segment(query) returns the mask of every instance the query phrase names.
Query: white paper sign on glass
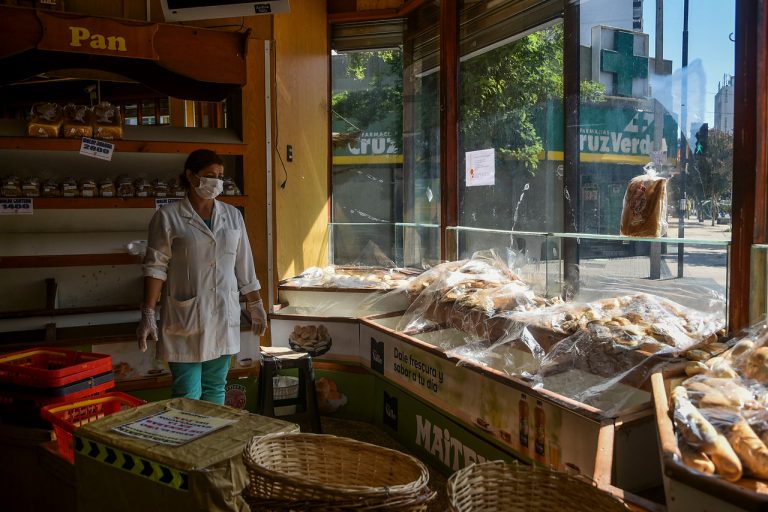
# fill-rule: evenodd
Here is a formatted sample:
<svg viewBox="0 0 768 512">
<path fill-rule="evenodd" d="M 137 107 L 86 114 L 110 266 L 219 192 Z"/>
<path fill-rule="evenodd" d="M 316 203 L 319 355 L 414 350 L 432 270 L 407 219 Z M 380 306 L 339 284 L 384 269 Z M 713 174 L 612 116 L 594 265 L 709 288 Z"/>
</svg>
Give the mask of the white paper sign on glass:
<svg viewBox="0 0 768 512">
<path fill-rule="evenodd" d="M 24 214 L 29 215 L 33 214 L 33 198 L 0 198 L 0 215 L 15 215 Z"/>
<path fill-rule="evenodd" d="M 493 186 L 495 183 L 495 148 L 466 152 L 466 186 Z"/>
<path fill-rule="evenodd" d="M 114 150 L 114 144 L 101 140 L 85 137 L 83 137 L 81 143 L 80 154 L 91 157 L 108 161 L 111 161 Z"/>
</svg>

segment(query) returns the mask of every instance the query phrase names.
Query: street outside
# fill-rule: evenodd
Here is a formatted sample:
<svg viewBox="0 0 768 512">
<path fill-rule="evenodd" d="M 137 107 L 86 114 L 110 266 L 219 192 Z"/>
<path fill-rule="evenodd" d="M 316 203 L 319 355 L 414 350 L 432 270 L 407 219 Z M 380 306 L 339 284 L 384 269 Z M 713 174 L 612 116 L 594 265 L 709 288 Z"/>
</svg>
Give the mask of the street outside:
<svg viewBox="0 0 768 512">
<path fill-rule="evenodd" d="M 701 287 L 726 297 L 727 273 L 727 266 L 729 247 L 724 244 L 731 240 L 731 224 L 711 225 L 710 219 L 700 223 L 695 217 L 685 221 L 683 238 L 692 241 L 683 245 L 683 254 L 682 277 L 678 277 L 678 243 L 663 244 L 660 256 L 658 281 L 651 285 L 673 289 L 697 289 Z M 640 256 L 599 258 L 585 258 L 580 261 L 580 274 L 582 282 L 592 279 L 598 282 L 605 277 L 611 278 L 648 279 L 651 274 L 651 263 L 653 256 Z M 669 218 L 667 234 L 667 238 L 678 238 L 678 218 Z"/>
</svg>

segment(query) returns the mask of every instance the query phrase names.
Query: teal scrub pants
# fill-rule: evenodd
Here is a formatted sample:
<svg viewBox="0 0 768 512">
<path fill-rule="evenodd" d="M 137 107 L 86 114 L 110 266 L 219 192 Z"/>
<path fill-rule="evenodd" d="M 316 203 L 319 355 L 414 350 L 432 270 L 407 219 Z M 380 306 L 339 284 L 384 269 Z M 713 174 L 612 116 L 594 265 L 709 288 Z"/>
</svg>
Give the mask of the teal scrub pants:
<svg viewBox="0 0 768 512">
<path fill-rule="evenodd" d="M 225 387 L 227 380 L 227 376 L 231 361 L 231 355 L 224 355 L 216 359 L 200 363 L 170 362 L 168 363 L 172 376 L 172 383 L 171 390 L 173 398 L 182 397 L 202 400 L 218 404 L 224 404 L 225 398 Z"/>
</svg>

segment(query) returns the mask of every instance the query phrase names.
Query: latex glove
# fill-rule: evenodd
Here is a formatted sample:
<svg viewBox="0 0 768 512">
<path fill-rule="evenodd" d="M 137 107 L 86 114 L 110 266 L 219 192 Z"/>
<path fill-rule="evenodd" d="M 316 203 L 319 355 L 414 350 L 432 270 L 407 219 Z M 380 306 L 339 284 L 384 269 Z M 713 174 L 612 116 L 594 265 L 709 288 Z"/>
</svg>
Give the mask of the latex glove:
<svg viewBox="0 0 768 512">
<path fill-rule="evenodd" d="M 157 324 L 155 314 L 155 310 L 146 306 L 142 305 L 141 309 L 142 317 L 138 327 L 137 328 L 137 336 L 139 349 L 144 353 L 147 349 L 147 340 L 148 338 L 157 342 L 158 336 Z"/>
<path fill-rule="evenodd" d="M 267 315 L 260 297 L 258 300 L 246 302 L 246 310 L 248 311 L 251 323 L 252 332 L 258 336 L 262 336 L 265 334 L 267 326 Z"/>
</svg>

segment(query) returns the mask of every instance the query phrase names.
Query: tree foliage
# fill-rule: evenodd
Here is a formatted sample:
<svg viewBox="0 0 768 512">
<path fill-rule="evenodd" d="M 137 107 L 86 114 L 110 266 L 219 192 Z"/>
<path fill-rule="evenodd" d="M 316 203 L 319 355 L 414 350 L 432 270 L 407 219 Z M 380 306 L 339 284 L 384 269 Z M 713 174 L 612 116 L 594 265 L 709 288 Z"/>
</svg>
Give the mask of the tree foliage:
<svg viewBox="0 0 768 512">
<path fill-rule="evenodd" d="M 705 153 L 694 156 L 693 168 L 688 170 L 689 182 L 693 184 L 692 191 L 700 207 L 705 201 L 709 201 L 712 226 L 714 224 L 718 214 L 719 204 L 724 200 L 730 198 L 732 188 L 733 154 L 733 138 L 731 134 L 717 130 L 709 130 L 708 141 L 708 147 Z"/>
</svg>

